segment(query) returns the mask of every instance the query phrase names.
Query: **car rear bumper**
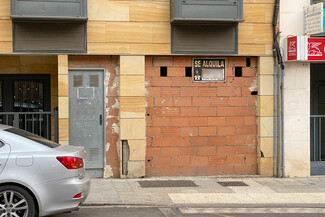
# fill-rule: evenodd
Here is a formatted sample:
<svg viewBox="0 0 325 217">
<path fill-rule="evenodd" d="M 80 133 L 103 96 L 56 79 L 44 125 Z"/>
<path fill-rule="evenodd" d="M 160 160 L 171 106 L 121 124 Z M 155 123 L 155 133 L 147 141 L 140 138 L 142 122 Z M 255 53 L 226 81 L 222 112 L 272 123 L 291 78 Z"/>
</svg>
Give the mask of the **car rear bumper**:
<svg viewBox="0 0 325 217">
<path fill-rule="evenodd" d="M 42 216 L 52 215 L 54 214 L 72 211 L 78 210 L 79 205 L 85 201 L 89 193 L 90 189 L 90 177 L 86 176 L 81 179 L 77 177 L 67 179 L 59 180 L 52 182 L 48 183 L 44 183 L 34 187 L 38 193 L 39 203 L 39 215 Z M 74 199 L 73 197 L 81 192 L 81 197 Z"/>
</svg>

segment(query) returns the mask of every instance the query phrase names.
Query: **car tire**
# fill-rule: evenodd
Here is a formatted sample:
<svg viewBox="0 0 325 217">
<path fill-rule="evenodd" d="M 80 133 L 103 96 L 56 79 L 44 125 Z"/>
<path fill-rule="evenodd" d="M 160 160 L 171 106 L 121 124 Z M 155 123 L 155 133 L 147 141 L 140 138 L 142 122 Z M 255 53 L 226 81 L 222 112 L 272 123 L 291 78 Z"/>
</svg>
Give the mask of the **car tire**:
<svg viewBox="0 0 325 217">
<path fill-rule="evenodd" d="M 2 214 L 14 213 L 20 217 L 32 217 L 36 216 L 36 209 L 35 202 L 32 196 L 29 192 L 19 186 L 11 185 L 0 186 L 0 215 L 7 216 Z"/>
</svg>

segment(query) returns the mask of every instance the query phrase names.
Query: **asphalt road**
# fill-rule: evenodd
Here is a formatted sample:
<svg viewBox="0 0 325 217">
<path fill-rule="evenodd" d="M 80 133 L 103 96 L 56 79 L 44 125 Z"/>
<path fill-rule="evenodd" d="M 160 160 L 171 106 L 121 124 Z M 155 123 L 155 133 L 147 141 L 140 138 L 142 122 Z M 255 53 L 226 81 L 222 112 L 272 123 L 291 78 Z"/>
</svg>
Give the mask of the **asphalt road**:
<svg viewBox="0 0 325 217">
<path fill-rule="evenodd" d="M 75 212 L 51 216 L 52 217 L 321 217 L 325 217 L 325 207 L 252 207 L 204 207 L 198 208 L 184 207 L 180 208 L 174 207 L 147 207 L 121 206 L 117 207 L 105 206 L 107 207 L 100 206 L 98 207 L 81 207 L 79 211 Z"/>
</svg>

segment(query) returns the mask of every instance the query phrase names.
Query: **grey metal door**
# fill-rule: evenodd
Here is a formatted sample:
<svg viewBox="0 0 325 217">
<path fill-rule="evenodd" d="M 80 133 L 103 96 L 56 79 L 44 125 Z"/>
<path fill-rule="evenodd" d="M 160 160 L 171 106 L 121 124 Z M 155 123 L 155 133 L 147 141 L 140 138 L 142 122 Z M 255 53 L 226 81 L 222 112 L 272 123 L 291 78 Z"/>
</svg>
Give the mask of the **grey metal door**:
<svg viewBox="0 0 325 217">
<path fill-rule="evenodd" d="M 86 69 L 84 70 L 69 70 L 69 145 L 84 146 L 86 151 L 86 172 L 92 177 L 103 177 L 104 159 L 104 91 L 104 80 L 103 82 L 104 72 L 100 70 L 92 70 Z"/>
</svg>

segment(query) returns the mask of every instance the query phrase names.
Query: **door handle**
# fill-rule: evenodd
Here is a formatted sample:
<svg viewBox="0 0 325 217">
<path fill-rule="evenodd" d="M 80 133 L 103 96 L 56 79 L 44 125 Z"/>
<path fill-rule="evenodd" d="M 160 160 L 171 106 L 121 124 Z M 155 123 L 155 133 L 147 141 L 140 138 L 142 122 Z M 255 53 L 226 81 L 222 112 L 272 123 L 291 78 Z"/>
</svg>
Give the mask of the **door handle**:
<svg viewBox="0 0 325 217">
<path fill-rule="evenodd" d="M 103 120 L 101 119 L 103 119 L 102 116 L 103 115 L 99 115 L 99 125 L 102 125 Z"/>
</svg>

